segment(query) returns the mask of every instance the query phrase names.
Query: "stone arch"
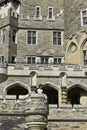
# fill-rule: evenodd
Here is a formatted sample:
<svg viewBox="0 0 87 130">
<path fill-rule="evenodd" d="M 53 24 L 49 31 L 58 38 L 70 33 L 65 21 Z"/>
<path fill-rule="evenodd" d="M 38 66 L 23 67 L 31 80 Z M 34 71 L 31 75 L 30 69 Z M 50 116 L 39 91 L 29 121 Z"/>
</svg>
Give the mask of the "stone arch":
<svg viewBox="0 0 87 130">
<path fill-rule="evenodd" d="M 28 94 L 29 95 L 30 94 L 30 90 L 29 86 L 23 83 L 18 81 L 19 82 L 12 83 L 6 86 L 4 90 L 3 91 L 3 97 L 4 95 L 3 99 L 4 97 L 5 99 L 6 95 L 15 95 L 17 99 L 19 96 L 20 95 L 27 95 Z"/>
<path fill-rule="evenodd" d="M 74 84 L 76 85 L 73 85 L 67 89 L 67 97 L 68 103 L 69 101 L 72 105 L 76 104 L 80 104 L 85 105 L 87 101 L 87 88 L 82 85 L 78 84 Z"/>
<path fill-rule="evenodd" d="M 29 75 L 30 75 L 30 86 L 37 86 L 37 72 L 35 71 L 31 71 Z"/>
<path fill-rule="evenodd" d="M 78 61 L 74 60 L 77 58 L 78 60 L 77 56 L 78 58 L 78 51 L 79 45 L 76 39 L 74 38 L 71 40 L 69 40 L 66 46 L 65 59 L 65 63 L 70 64 L 78 64 L 75 62 L 80 62 L 77 60 Z M 72 61 L 72 59 L 73 59 L 73 60 Z"/>
<path fill-rule="evenodd" d="M 52 104 L 53 105 L 54 104 L 58 106 L 59 104 L 59 90 L 58 92 L 59 89 L 53 84 L 49 83 L 45 83 L 41 85 L 43 86 L 41 88 L 43 89 L 43 93 L 45 93 L 47 95 L 48 99 L 48 104 Z"/>
<path fill-rule="evenodd" d="M 81 37 L 79 42 L 80 50 L 85 42 L 86 40 L 87 42 L 87 34 L 85 32 L 82 37 Z"/>
<path fill-rule="evenodd" d="M 85 40 L 84 38 L 81 44 L 80 42 L 80 53 L 81 61 L 84 65 L 87 64 L 87 37 L 85 37 Z"/>
<path fill-rule="evenodd" d="M 74 37 L 73 39 L 68 41 L 66 48 L 66 55 L 69 49 L 72 45 L 73 44 L 75 44 L 78 48 L 78 44 L 76 39 Z"/>
</svg>

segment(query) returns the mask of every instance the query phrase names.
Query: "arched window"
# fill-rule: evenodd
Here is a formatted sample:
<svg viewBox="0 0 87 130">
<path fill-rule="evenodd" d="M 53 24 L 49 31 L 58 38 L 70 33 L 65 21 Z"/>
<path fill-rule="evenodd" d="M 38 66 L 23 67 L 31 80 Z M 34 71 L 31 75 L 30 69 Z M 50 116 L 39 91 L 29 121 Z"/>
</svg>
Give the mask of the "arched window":
<svg viewBox="0 0 87 130">
<path fill-rule="evenodd" d="M 16 85 L 13 85 L 7 88 L 7 95 L 15 95 L 16 96 L 16 100 L 20 98 L 18 97 L 21 95 L 27 95 L 28 94 L 28 90 L 20 85 L 18 84 L 14 84 Z"/>
<path fill-rule="evenodd" d="M 48 99 L 48 104 L 54 104 L 58 105 L 58 91 L 51 86 L 52 85 L 46 84 L 44 86 L 43 84 L 42 90 L 43 88 L 43 93 L 45 93 L 47 95 Z"/>
<path fill-rule="evenodd" d="M 82 88 L 78 85 L 76 85 L 72 87 L 68 92 L 68 100 L 72 105 L 77 104 L 87 104 L 86 102 L 87 100 L 87 91 Z"/>
</svg>

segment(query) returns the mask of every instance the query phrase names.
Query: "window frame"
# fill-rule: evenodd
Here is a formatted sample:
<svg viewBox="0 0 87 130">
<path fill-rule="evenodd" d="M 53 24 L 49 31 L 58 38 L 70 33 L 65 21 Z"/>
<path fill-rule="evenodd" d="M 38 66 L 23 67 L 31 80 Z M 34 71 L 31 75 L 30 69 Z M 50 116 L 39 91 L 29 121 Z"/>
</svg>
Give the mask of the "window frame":
<svg viewBox="0 0 87 130">
<path fill-rule="evenodd" d="M 28 30 L 27 33 L 27 45 L 36 45 L 37 43 L 37 31 L 35 30 Z M 34 42 L 30 43 L 29 42 L 29 31 L 31 33 L 35 32 L 35 37 L 31 36 L 30 39 L 31 37 L 30 41 L 33 41 L 33 38 L 35 38 L 35 44 L 32 43 Z"/>
<path fill-rule="evenodd" d="M 53 59 L 53 64 L 55 65 L 59 65 L 63 63 L 63 57 L 54 57 Z M 58 59 L 61 59 L 61 63 L 58 63 Z M 54 59 L 57 59 L 57 63 L 54 63 L 55 62 Z"/>
<path fill-rule="evenodd" d="M 12 29 L 12 37 L 12 42 L 17 44 L 17 30 L 16 29 Z M 13 40 L 14 39 L 15 37 L 15 40 Z"/>
<path fill-rule="evenodd" d="M 31 65 L 35 65 L 36 63 L 36 56 L 28 56 L 26 58 L 27 60 L 27 64 Z M 30 62 L 32 63 L 29 63 L 28 58 L 30 58 Z M 34 64 L 32 61 L 33 57 L 35 61 L 34 60 Z"/>
<path fill-rule="evenodd" d="M 47 20 L 55 20 L 54 14 L 54 10 L 53 6 L 48 6 L 48 12 Z M 52 13 L 51 11 L 52 15 L 51 13 L 52 17 L 50 17 L 50 10 L 49 9 L 52 9 Z"/>
<path fill-rule="evenodd" d="M 4 55 L 0 55 L 0 63 L 4 63 L 5 62 L 5 56 Z M 4 59 L 4 60 L 2 60 L 2 56 Z"/>
<path fill-rule="evenodd" d="M 53 42 L 52 40 L 53 46 L 62 46 L 63 44 L 63 31 L 53 31 Z M 58 33 L 61 33 L 61 37 L 58 37 Z M 59 39 L 61 40 L 61 44 L 58 44 L 59 42 L 58 43 Z M 56 36 L 54 37 L 54 33 L 56 33 Z M 56 41 L 54 45 L 54 38 L 55 40 Z"/>
<path fill-rule="evenodd" d="M 83 61 L 84 63 L 82 64 L 87 65 L 87 61 L 86 58 L 87 54 L 87 50 L 83 50 Z"/>
<path fill-rule="evenodd" d="M 14 64 L 16 63 L 16 55 L 11 55 L 11 63 Z M 15 58 L 13 62 L 12 61 L 12 57 L 14 57 Z"/>
<path fill-rule="evenodd" d="M 87 9 L 85 9 L 80 11 L 81 19 L 81 26 L 87 26 L 87 22 L 85 25 L 83 19 L 86 18 L 87 20 Z M 83 16 L 83 12 L 85 12 L 86 10 L 86 16 Z"/>
<path fill-rule="evenodd" d="M 43 56 L 41 57 L 40 58 L 40 63 L 43 64 L 49 64 L 49 57 L 47 56 Z M 43 57 L 43 61 L 42 63 L 42 59 Z M 46 62 L 46 60 L 47 60 L 47 61 Z"/>
<path fill-rule="evenodd" d="M 6 42 L 6 28 L 2 28 L 4 29 L 1 29 L 1 44 L 5 44 Z M 5 32 L 4 33 L 4 31 L 5 31 Z"/>
<path fill-rule="evenodd" d="M 42 20 L 41 10 L 41 6 L 35 6 L 35 19 Z M 37 18 L 37 15 L 37 8 L 39 8 L 39 14 Z"/>
</svg>

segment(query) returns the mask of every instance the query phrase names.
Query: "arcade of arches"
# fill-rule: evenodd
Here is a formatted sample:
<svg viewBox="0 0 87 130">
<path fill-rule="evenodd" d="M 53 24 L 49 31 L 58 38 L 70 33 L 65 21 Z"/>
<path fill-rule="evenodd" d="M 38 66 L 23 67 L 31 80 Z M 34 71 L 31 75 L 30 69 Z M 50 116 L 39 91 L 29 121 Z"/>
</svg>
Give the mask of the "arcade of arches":
<svg viewBox="0 0 87 130">
<path fill-rule="evenodd" d="M 66 98 L 67 102 L 66 103 L 74 105 L 75 104 L 80 104 L 85 105 L 87 101 L 87 90 L 83 87 L 79 85 L 76 85 L 72 86 L 72 87 L 68 89 L 66 93 L 67 93 L 67 100 Z M 44 93 L 47 95 L 48 99 L 48 104 L 57 104 L 55 105 L 59 106 L 59 94 L 58 90 L 57 90 L 50 85 L 48 84 L 46 84 L 42 86 L 43 92 Z M 21 95 L 25 95 L 29 93 L 27 89 L 21 85 L 19 84 L 15 84 L 11 86 L 6 89 L 7 93 L 7 95 L 15 95 L 17 100 L 18 99 L 19 99 L 20 94 Z"/>
</svg>

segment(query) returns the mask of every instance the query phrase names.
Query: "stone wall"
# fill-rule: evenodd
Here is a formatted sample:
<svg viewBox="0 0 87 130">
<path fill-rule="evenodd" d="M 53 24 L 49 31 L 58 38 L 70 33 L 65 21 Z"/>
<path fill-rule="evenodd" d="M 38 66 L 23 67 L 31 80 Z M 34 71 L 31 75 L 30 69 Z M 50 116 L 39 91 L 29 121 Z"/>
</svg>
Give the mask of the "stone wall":
<svg viewBox="0 0 87 130">
<path fill-rule="evenodd" d="M 87 8 L 86 4 L 87 6 L 87 1 L 86 0 L 83 2 L 82 0 L 78 1 L 80 0 L 72 0 L 74 1 L 71 0 L 67 1 L 69 0 L 64 0 L 64 18 L 65 24 L 64 22 L 65 26 L 65 36 L 67 37 L 72 34 L 74 34 L 82 29 L 84 27 L 81 27 L 81 15 L 80 11 L 86 9 Z M 70 6 L 71 5 L 73 6 Z"/>
</svg>

